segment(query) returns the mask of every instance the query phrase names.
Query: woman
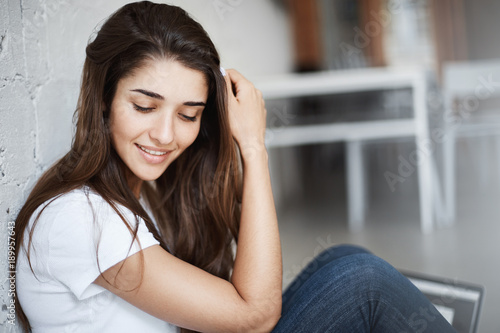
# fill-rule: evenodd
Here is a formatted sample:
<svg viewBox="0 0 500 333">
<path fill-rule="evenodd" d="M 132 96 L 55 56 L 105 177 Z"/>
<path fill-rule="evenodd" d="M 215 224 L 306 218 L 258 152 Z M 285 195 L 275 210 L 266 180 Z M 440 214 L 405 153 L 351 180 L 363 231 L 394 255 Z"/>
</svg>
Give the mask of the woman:
<svg viewBox="0 0 500 333">
<path fill-rule="evenodd" d="M 110 17 L 87 48 L 77 112 L 76 132 L 70 151 L 40 178 L 16 219 L 18 316 L 27 331 L 42 332 L 167 332 L 177 329 L 212 332 L 260 332 L 417 331 L 422 310 L 426 315 L 425 327 L 444 333 L 452 330 L 424 297 L 409 282 L 386 263 L 361 249 L 347 246 L 329 249 L 311 263 L 284 294 L 282 303 L 282 273 L 280 241 L 269 176 L 264 138 L 266 113 L 261 94 L 238 71 L 230 70 L 224 76 L 216 49 L 203 28 L 178 7 L 142 2 L 124 6 Z"/>
</svg>

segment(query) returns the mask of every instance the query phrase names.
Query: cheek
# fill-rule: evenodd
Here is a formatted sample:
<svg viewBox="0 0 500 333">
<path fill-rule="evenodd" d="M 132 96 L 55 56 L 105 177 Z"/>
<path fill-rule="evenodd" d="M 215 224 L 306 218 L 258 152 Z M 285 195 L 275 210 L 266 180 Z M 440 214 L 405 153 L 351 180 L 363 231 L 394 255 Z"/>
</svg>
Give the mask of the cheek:
<svg viewBox="0 0 500 333">
<path fill-rule="evenodd" d="M 124 130 L 123 128 L 123 124 L 120 118 L 121 117 L 114 117 L 110 119 L 110 129 L 112 141 L 116 149 L 118 148 L 117 145 L 119 145 L 123 137 Z"/>
<path fill-rule="evenodd" d="M 116 112 L 114 116 L 110 118 L 110 128 L 112 140 L 115 147 L 118 151 L 120 145 L 126 144 L 128 141 L 132 140 L 134 136 L 139 128 L 138 124 L 141 124 L 137 120 L 123 112 Z"/>
<path fill-rule="evenodd" d="M 182 145 L 185 150 L 188 147 L 194 142 L 197 137 L 199 133 L 200 127 L 199 123 L 195 126 L 188 126 L 184 129 L 183 129 L 181 137 L 182 139 Z"/>
</svg>

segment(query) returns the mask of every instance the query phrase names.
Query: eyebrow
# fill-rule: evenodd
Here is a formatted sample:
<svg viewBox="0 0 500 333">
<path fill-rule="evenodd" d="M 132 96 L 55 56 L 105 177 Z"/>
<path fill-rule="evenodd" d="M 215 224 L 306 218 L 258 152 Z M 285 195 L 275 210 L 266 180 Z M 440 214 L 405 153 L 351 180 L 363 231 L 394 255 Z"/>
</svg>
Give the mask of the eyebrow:
<svg viewBox="0 0 500 333">
<path fill-rule="evenodd" d="M 141 93 L 149 97 L 160 100 L 165 100 L 165 98 L 161 95 L 157 93 L 150 91 L 142 89 L 134 89 L 130 91 Z M 184 102 L 183 105 L 190 106 L 206 106 L 206 103 L 199 101 L 186 101 L 188 102 Z"/>
</svg>

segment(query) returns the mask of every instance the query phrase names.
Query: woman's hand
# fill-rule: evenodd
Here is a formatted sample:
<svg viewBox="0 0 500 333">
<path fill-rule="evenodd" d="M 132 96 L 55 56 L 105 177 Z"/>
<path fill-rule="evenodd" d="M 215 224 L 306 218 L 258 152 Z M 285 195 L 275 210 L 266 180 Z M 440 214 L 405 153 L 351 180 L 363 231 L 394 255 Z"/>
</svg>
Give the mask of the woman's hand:
<svg viewBox="0 0 500 333">
<path fill-rule="evenodd" d="M 230 69 L 225 77 L 227 87 L 229 120 L 233 136 L 237 142 L 240 148 L 243 159 L 257 152 L 265 151 L 266 108 L 261 92 L 253 86 L 254 85 L 236 70 Z"/>
</svg>

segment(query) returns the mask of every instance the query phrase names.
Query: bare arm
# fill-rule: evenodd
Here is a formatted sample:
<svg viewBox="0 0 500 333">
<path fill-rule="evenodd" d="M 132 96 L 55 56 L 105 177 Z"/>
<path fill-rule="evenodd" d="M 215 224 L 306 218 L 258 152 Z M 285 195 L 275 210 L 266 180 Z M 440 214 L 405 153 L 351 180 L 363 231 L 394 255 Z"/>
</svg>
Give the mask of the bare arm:
<svg viewBox="0 0 500 333">
<path fill-rule="evenodd" d="M 255 89 L 252 84 L 236 71 L 230 69 L 226 78 L 230 87 L 229 77 L 235 88 L 236 96 L 233 96 L 232 90 L 228 89 L 230 118 L 234 136 L 239 145 L 243 160 L 244 173 L 242 211 L 237 253 L 232 279 L 233 284 L 243 298 L 249 301 L 255 301 L 260 307 L 252 314 L 257 317 L 281 309 L 282 264 L 280 240 L 268 166 L 268 155 L 264 144 L 266 115 L 261 92 Z"/>
<path fill-rule="evenodd" d="M 143 250 L 102 273 L 94 282 L 148 313 L 161 319 L 182 327 L 204 332 L 270 332 L 280 317 L 282 276 L 281 250 L 276 216 L 270 182 L 267 154 L 264 144 L 265 122 L 266 113 L 261 93 L 239 73 L 229 69 L 226 79 L 228 85 L 230 118 L 233 135 L 239 144 L 244 164 L 244 179 L 242 211 L 238 246 L 231 283 L 210 274 L 173 256 L 158 246 L 152 246 Z M 236 96 L 232 95 L 231 84 L 235 86 Z M 144 259 L 144 266 L 141 265 L 141 254 Z"/>
</svg>

